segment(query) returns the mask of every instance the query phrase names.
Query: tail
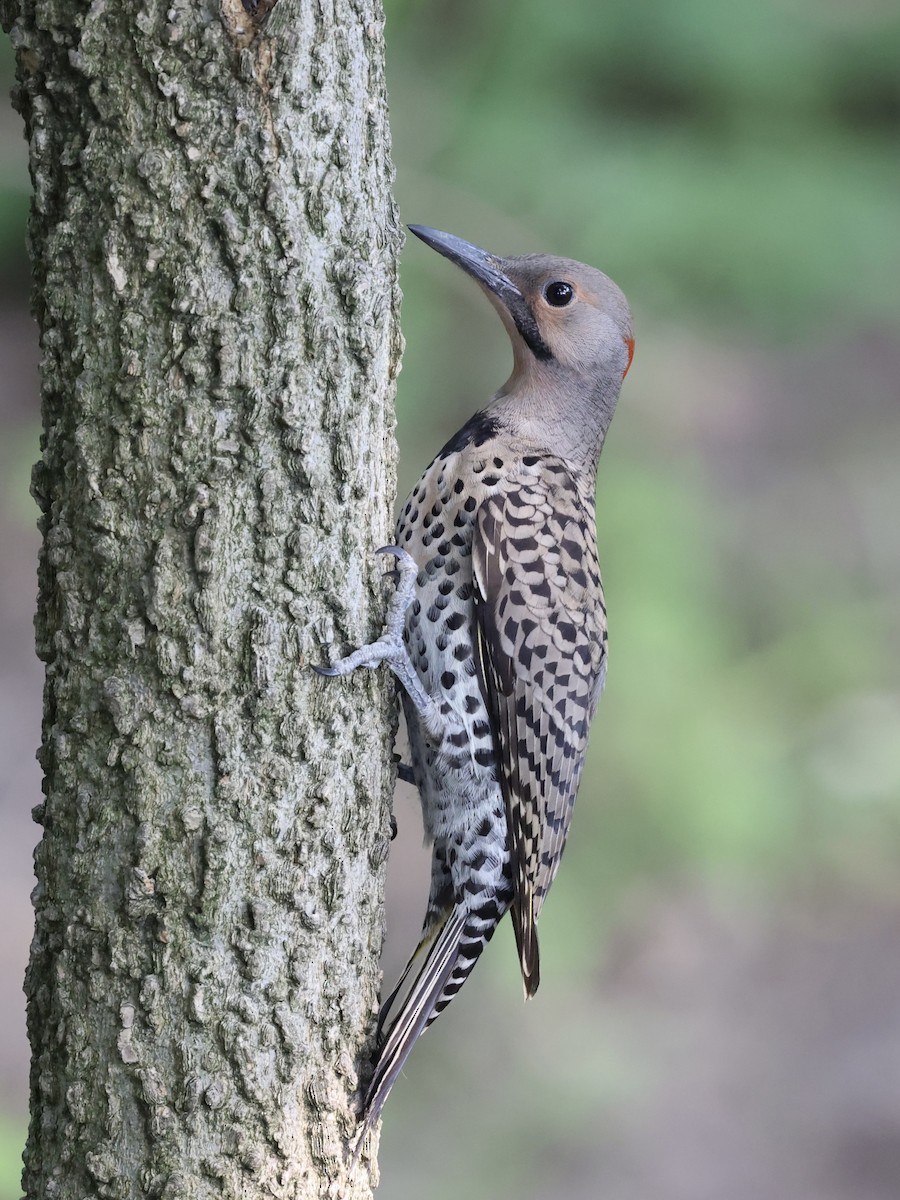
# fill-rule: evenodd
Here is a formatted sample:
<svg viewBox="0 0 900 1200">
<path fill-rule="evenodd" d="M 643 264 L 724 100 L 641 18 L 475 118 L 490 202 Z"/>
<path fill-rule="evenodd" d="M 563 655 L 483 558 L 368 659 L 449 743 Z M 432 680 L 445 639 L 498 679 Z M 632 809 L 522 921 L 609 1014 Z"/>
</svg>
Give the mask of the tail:
<svg viewBox="0 0 900 1200">
<path fill-rule="evenodd" d="M 536 920 L 534 910 L 534 899 L 532 887 L 529 883 L 523 890 L 525 895 L 517 894 L 513 901 L 512 910 L 512 917 L 526 1001 L 535 995 L 540 983 L 540 959 Z"/>
<path fill-rule="evenodd" d="M 425 954 L 424 960 L 403 1001 L 377 1054 L 374 1072 L 366 1094 L 361 1122 L 353 1143 L 353 1161 L 357 1157 L 367 1134 L 377 1121 L 391 1089 L 402 1070 L 418 1038 L 446 1007 L 461 988 L 493 933 L 498 921 L 496 904 L 491 902 L 487 913 L 469 912 L 454 906 L 446 910 L 444 922 L 420 943 L 397 986 L 384 1003 L 379 1019 L 379 1033 L 387 1014 L 415 963 Z"/>
</svg>

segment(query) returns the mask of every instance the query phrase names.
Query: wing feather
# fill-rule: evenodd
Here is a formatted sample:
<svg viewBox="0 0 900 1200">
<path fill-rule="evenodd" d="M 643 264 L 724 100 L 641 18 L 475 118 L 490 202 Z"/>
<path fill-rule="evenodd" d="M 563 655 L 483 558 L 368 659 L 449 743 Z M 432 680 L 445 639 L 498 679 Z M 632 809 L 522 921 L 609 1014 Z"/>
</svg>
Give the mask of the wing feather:
<svg viewBox="0 0 900 1200">
<path fill-rule="evenodd" d="M 580 493 L 575 479 L 555 460 L 544 460 L 540 472 L 512 478 L 505 489 L 484 501 L 476 516 L 473 546 L 477 656 L 480 681 L 491 720 L 500 783 L 505 798 L 514 892 L 512 914 L 526 994 L 532 995 L 540 982 L 536 922 L 563 850 L 586 751 L 588 727 L 602 688 L 605 664 L 606 620 L 596 550 L 593 512 Z"/>
</svg>

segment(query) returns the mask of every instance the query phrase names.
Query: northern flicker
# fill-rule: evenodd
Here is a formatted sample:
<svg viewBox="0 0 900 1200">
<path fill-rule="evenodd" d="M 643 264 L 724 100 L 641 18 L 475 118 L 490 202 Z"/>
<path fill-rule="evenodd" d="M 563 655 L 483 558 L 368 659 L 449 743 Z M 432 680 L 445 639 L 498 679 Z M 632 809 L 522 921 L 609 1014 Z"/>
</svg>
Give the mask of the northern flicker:
<svg viewBox="0 0 900 1200">
<path fill-rule="evenodd" d="M 422 938 L 397 986 L 381 1006 L 374 1071 L 365 1099 L 357 1146 L 376 1119 L 416 1040 L 458 992 L 506 911 L 511 910 L 526 998 L 540 983 L 537 920 L 561 859 L 585 758 L 588 732 L 606 677 L 607 622 L 596 547 L 594 498 L 598 460 L 634 347 L 631 312 L 620 289 L 601 271 L 571 260 L 541 255 L 501 258 L 447 233 L 410 225 L 416 236 L 475 278 L 497 310 L 512 341 L 514 364 L 510 378 L 441 450 L 424 472 L 401 512 L 394 545 L 382 549 L 397 559 L 399 581 L 380 640 L 319 671 L 334 676 L 386 661 L 400 681 L 411 752 L 411 776 L 420 793 L 426 836 L 433 846 L 431 886 Z"/>
</svg>

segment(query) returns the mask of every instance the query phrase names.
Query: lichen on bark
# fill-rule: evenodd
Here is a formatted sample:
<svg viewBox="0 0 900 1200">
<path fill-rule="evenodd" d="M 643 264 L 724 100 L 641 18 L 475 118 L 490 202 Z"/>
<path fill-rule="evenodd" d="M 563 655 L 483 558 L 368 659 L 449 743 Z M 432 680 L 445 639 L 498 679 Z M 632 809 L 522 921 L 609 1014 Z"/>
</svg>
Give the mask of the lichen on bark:
<svg viewBox="0 0 900 1200">
<path fill-rule="evenodd" d="M 368 1161 L 348 1170 L 345 1153 L 378 983 L 383 874 L 389 834 L 391 693 L 377 673 L 329 689 L 309 671 L 330 642 L 353 643 L 376 634 L 381 608 L 374 548 L 387 540 L 394 484 L 392 392 L 400 354 L 396 260 L 400 236 L 393 203 L 378 0 L 279 0 L 246 42 L 233 33 L 223 8 L 190 0 L 0 0 L 0 13 L 18 54 L 16 102 L 25 119 L 34 192 L 30 233 L 42 351 L 43 443 L 33 480 L 44 538 L 39 571 L 38 650 L 46 664 L 42 838 L 37 851 L 36 928 L 26 987 L 32 1049 L 32 1117 L 24 1180 L 29 1198 L 368 1197 Z"/>
</svg>

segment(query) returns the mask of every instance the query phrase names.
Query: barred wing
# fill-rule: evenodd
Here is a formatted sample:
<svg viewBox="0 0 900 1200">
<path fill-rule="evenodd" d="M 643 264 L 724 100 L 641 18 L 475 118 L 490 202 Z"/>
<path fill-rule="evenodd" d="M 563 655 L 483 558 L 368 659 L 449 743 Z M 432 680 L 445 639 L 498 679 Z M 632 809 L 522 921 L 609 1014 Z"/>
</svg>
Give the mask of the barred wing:
<svg viewBox="0 0 900 1200">
<path fill-rule="evenodd" d="M 536 921 L 562 854 L 585 757 L 589 724 L 596 708 L 605 675 L 606 617 L 597 559 L 593 511 L 586 508 L 574 480 L 557 460 L 546 460 L 541 473 L 512 480 L 506 490 L 485 500 L 477 514 L 473 545 L 478 670 L 487 706 L 491 715 L 499 781 L 505 798 L 514 887 L 512 914 L 526 995 L 532 995 L 540 984 Z"/>
</svg>

